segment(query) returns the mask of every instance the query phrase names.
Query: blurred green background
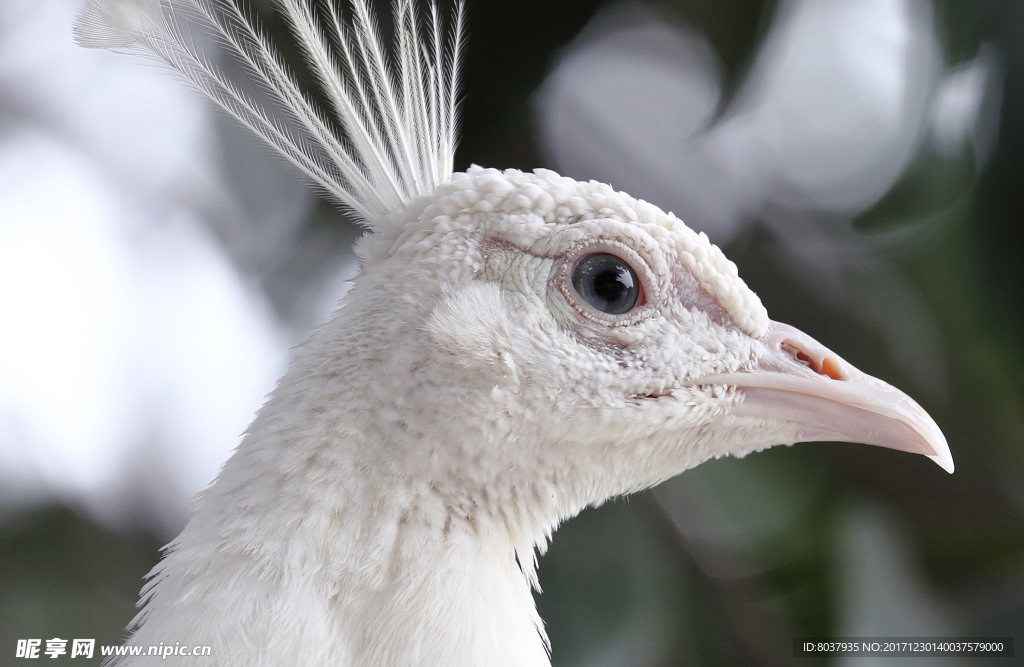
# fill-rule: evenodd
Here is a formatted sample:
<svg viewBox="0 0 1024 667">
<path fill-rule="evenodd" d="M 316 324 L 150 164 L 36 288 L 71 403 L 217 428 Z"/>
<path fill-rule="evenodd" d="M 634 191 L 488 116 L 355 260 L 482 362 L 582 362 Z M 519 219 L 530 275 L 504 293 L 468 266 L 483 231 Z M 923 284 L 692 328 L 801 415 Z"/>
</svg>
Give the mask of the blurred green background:
<svg viewBox="0 0 1024 667">
<path fill-rule="evenodd" d="M 968 149 L 951 158 L 922 145 L 895 184 L 882 198 L 848 220 L 858 235 L 906 233 L 906 242 L 887 246 L 880 260 L 910 283 L 926 304 L 940 335 L 948 383 L 923 392 L 892 357 L 878 330 L 804 282 L 777 250 L 778 235 L 765 232 L 756 220 L 723 248 L 774 318 L 802 329 L 866 372 L 908 390 L 930 412 L 947 436 L 957 467 L 952 477 L 924 458 L 850 444 L 800 444 L 736 459 L 710 461 L 648 492 L 586 511 L 560 528 L 540 565 L 539 607 L 552 640 L 554 665 L 726 665 L 826 664 L 823 659 L 791 657 L 794 636 L 1013 636 L 1024 639 L 1024 249 L 1019 231 L 1024 207 L 1024 5 L 1014 1 L 936 1 L 935 22 L 947 68 L 972 59 L 982 44 L 992 44 L 1001 64 L 998 140 L 986 164 L 978 165 Z M 107 528 L 73 505 L 49 501 L 3 512 L 0 532 L 0 664 L 11 664 L 17 637 L 96 637 L 99 644 L 121 642 L 142 582 L 173 529 L 139 519 Z M 469 2 L 462 138 L 455 168 L 476 164 L 525 169 L 553 165 L 537 130 L 535 92 L 559 57 L 604 1 Z M 719 55 L 727 91 L 743 82 L 780 7 L 775 2 L 662 0 L 656 10 L 703 33 Z M 356 230 L 325 202 L 311 208 L 296 236 L 337 250 L 351 241 Z M 265 279 L 271 304 L 286 313 L 289 290 Z M 278 18 L 263 11 L 270 34 L 286 39 Z"/>
</svg>

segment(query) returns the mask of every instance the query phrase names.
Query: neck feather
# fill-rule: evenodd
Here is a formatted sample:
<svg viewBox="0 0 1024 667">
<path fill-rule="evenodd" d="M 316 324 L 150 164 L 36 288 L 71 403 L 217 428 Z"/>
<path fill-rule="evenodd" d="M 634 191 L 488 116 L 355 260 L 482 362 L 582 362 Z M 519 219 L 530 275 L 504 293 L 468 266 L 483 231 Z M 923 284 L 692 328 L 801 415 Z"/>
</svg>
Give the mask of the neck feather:
<svg viewBox="0 0 1024 667">
<path fill-rule="evenodd" d="M 367 443 L 368 426 L 321 413 L 280 415 L 295 403 L 284 380 L 216 482 L 199 498 L 196 515 L 152 574 L 132 644 L 211 644 L 222 665 L 322 664 L 327 665 L 549 665 L 545 637 L 530 589 L 534 564 L 535 536 L 511 534 L 506 522 L 489 517 L 458 516 L 428 480 L 416 480 L 387 466 L 388 442 Z"/>
</svg>

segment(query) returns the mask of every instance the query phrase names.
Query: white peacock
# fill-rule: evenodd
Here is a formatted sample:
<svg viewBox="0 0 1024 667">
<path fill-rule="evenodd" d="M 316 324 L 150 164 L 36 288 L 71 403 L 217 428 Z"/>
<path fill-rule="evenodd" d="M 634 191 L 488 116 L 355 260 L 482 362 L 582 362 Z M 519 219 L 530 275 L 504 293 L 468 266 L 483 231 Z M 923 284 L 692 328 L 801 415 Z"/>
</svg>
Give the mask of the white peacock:
<svg viewBox="0 0 1024 667">
<path fill-rule="evenodd" d="M 330 106 L 330 120 L 314 107 L 258 30 L 232 0 L 91 0 L 78 18 L 75 37 L 84 46 L 143 52 L 166 63 L 280 152 L 370 230 L 357 244 L 361 273 L 340 310 L 302 347 L 215 482 L 199 497 L 194 516 L 150 576 L 129 644 L 211 644 L 213 657 L 178 657 L 180 665 L 549 665 L 547 640 L 532 597 L 537 557 L 560 522 L 611 497 L 644 489 L 710 459 L 803 441 L 855 441 L 924 454 L 952 473 L 950 449 L 934 421 L 910 397 L 857 370 L 807 335 L 773 320 L 721 251 L 670 213 L 597 182 L 577 182 L 543 169 L 528 173 L 479 168 L 453 174 L 462 9 L 447 33 L 433 5 L 423 20 L 411 0 L 396 1 L 393 55 L 385 48 L 366 0 L 354 1 L 351 19 L 312 0 L 279 1 Z M 208 31 L 260 84 L 263 103 L 245 94 L 194 44 L 192 28 Z M 145 664 L 145 655 L 120 664 Z"/>
</svg>

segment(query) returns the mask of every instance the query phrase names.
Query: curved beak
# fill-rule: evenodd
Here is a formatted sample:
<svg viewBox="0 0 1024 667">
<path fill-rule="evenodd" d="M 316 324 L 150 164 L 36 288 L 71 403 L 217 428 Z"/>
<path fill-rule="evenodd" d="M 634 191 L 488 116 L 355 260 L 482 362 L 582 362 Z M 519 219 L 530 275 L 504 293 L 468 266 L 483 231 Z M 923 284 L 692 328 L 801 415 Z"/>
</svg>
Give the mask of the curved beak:
<svg viewBox="0 0 1024 667">
<path fill-rule="evenodd" d="M 861 372 L 806 334 L 788 325 L 772 322 L 755 366 L 750 370 L 704 377 L 699 383 L 736 387 L 745 397 L 731 411 L 733 415 L 783 420 L 798 426 L 799 432 L 796 442 L 819 441 L 857 442 L 926 455 L 949 473 L 954 472 L 954 463 L 946 440 L 935 422 L 915 401 L 891 385 Z"/>
</svg>

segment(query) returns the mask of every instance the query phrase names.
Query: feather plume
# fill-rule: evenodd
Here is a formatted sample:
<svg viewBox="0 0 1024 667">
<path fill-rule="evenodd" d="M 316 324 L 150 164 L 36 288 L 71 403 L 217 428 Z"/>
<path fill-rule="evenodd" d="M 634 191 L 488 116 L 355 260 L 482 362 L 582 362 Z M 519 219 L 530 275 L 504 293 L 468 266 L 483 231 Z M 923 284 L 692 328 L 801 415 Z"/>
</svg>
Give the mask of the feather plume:
<svg viewBox="0 0 1024 667">
<path fill-rule="evenodd" d="M 259 29 L 234 0 L 91 0 L 80 13 L 74 27 L 75 40 L 82 46 L 145 53 L 171 67 L 237 120 L 270 144 L 332 197 L 371 225 L 389 212 L 400 209 L 416 197 L 429 194 L 451 178 L 456 141 L 459 56 L 463 31 L 463 5 L 458 3 L 453 24 L 446 37 L 436 5 L 431 4 L 425 36 L 413 0 L 395 1 L 396 54 L 388 58 L 367 0 L 352 0 L 352 16 L 347 21 L 333 4 L 318 12 L 313 0 L 279 0 L 279 6 L 329 102 L 334 123 L 316 108 Z M 238 88 L 203 52 L 192 37 L 193 26 L 210 33 L 228 55 L 243 65 L 269 99 L 269 108 Z"/>
</svg>

